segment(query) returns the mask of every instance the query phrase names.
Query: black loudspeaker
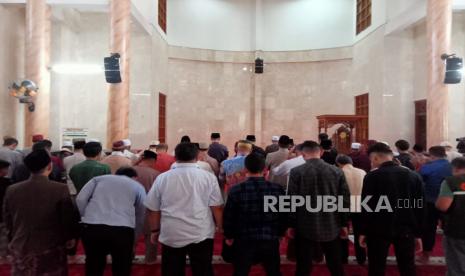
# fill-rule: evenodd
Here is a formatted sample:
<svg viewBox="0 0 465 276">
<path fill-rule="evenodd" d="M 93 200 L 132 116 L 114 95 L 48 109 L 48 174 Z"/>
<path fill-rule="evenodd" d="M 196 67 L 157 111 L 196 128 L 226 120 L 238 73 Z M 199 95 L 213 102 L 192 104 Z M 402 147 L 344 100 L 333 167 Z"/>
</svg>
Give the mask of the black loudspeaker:
<svg viewBox="0 0 465 276">
<path fill-rule="evenodd" d="M 258 74 L 262 74 L 264 71 L 264 60 L 259 58 L 258 57 L 255 61 L 255 73 Z"/>
<path fill-rule="evenodd" d="M 452 56 L 450 57 L 449 57 L 445 60 L 446 64 L 446 70 L 444 83 L 447 84 L 455 84 L 460 83 L 462 78 L 463 72 L 462 70 L 463 66 L 463 62 L 462 58 L 454 57 L 456 56 Z"/>
<path fill-rule="evenodd" d="M 112 83 L 112 84 L 116 83 L 120 83 L 122 82 L 121 78 L 120 69 L 120 54 L 116 53 L 117 54 L 113 54 L 109 57 L 105 57 L 104 59 L 105 75 L 107 84 L 108 83 Z"/>
</svg>

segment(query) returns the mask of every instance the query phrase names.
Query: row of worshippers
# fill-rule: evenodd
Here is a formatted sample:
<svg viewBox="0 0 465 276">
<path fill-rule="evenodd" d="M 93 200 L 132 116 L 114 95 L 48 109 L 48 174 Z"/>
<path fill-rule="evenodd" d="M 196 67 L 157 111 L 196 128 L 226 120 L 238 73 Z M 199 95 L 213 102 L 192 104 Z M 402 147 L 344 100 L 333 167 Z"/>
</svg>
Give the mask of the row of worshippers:
<svg viewBox="0 0 465 276">
<path fill-rule="evenodd" d="M 308 148 L 312 148 L 307 144 L 307 149 L 301 145 L 296 149 L 297 155 L 299 156 L 294 158 L 283 162 L 273 169 L 271 167 L 272 164 L 274 164 L 273 160 L 279 155 L 285 156 L 281 152 L 286 152 L 286 148 L 288 151 L 290 141 L 288 137 L 286 136 L 282 136 L 278 142 L 280 148 L 275 154 L 271 154 L 267 156 L 267 161 L 263 160 L 265 164 L 264 168 L 259 172 L 258 173 L 258 174 L 263 175 L 263 171 L 267 169 L 265 168 L 271 169 L 272 172 L 276 171 L 277 172 L 283 171 L 283 175 L 278 175 L 276 176 L 281 176 L 286 175 L 286 173 L 289 175 L 288 171 L 281 169 L 284 167 L 290 167 L 289 164 L 291 162 L 295 164 L 295 167 L 302 167 L 302 166 L 307 164 L 309 160 L 311 160 L 320 158 L 324 155 L 327 150 L 324 149 L 320 150 L 319 144 L 318 147 L 318 154 L 321 155 L 317 158 L 316 153 L 316 147 L 315 145 L 313 157 L 308 158 L 308 154 L 306 159 L 305 157 L 305 152 L 309 152 Z M 235 157 L 231 159 L 225 161 L 229 161 L 232 160 L 231 165 L 227 164 L 230 162 L 226 162 L 226 164 L 221 164 L 226 168 L 233 167 L 238 164 L 237 160 L 241 159 L 243 160 L 243 164 L 246 172 L 245 177 L 242 182 L 240 181 L 238 182 L 245 183 L 249 181 L 247 179 L 251 180 L 250 179 L 251 171 L 249 170 L 254 170 L 246 167 L 246 163 L 247 156 L 257 157 L 257 155 L 256 154 L 250 155 L 251 152 L 253 147 L 249 141 L 240 141 L 237 145 L 237 152 Z M 330 260 L 334 257 L 337 257 L 336 259 L 338 258 L 337 256 L 333 256 L 331 257 L 332 252 L 333 246 L 337 243 L 341 244 L 339 239 L 338 238 L 338 242 L 331 243 L 329 244 L 325 243 L 327 242 L 323 237 L 323 240 L 317 240 L 320 238 L 314 238 L 319 236 L 318 235 L 317 233 L 315 236 L 312 235 L 308 237 L 312 242 L 313 243 L 307 243 L 308 247 L 321 247 L 326 256 L 327 261 L 331 271 L 337 274 L 334 275 L 341 275 L 336 273 L 340 272 L 339 266 L 337 261 L 336 265 L 331 265 L 330 263 L 335 263 Z M 373 260 L 369 263 L 376 263 L 376 265 L 372 267 L 370 264 L 370 270 L 374 269 L 375 271 L 379 271 L 379 269 L 383 269 L 384 267 L 382 264 L 383 260 L 382 256 L 384 251 L 384 248 L 386 244 L 391 242 L 395 244 L 400 241 L 395 239 L 400 238 L 401 240 L 400 244 L 398 244 L 398 247 L 402 247 L 405 243 L 403 243 L 407 240 L 402 240 L 401 237 L 390 237 L 390 239 L 379 241 L 379 243 L 372 243 L 372 247 L 377 250 L 377 254 L 379 255 L 374 256 L 370 256 L 370 253 L 369 256 L 370 260 Z M 337 162 L 338 165 L 343 167 L 344 174 L 346 174 L 345 178 L 349 184 L 349 188 L 351 193 L 353 194 L 357 194 L 357 192 L 352 193 L 352 190 L 358 189 L 361 190 L 360 179 L 363 179 L 363 177 L 360 177 L 362 174 L 360 170 L 356 173 L 352 172 L 352 175 L 346 171 L 348 171 L 347 167 L 351 168 L 350 167 L 350 163 L 352 162 L 349 162 L 350 158 L 342 156 L 339 157 L 341 158 L 335 158 L 340 162 Z M 440 206 L 438 204 L 439 209 L 443 211 L 445 207 L 446 211 L 451 206 L 451 202 L 446 201 L 449 200 L 455 201 L 454 196 L 457 194 L 455 193 L 458 186 L 460 189 L 460 185 L 450 186 L 448 180 L 446 184 L 443 183 L 439 183 L 440 186 L 442 184 L 441 193 L 440 197 L 436 196 L 436 199 L 439 198 L 438 202 L 443 202 L 440 204 L 445 204 Z M 450 242 L 447 249 L 446 250 L 446 258 L 448 258 L 448 260 L 449 269 L 451 264 L 454 264 L 454 258 L 457 260 L 457 255 L 454 255 L 455 253 L 448 257 L 447 251 L 448 252 L 454 252 L 454 249 L 459 249 L 464 247 L 459 247 L 464 244 L 462 243 L 461 245 L 460 240 L 461 240 L 460 236 L 461 235 L 455 234 L 461 232 L 459 231 L 461 226 L 462 225 L 457 225 L 459 226 L 453 225 L 456 226 L 451 229 L 450 227 L 445 229 L 450 229 L 445 231 L 447 236 L 449 232 L 453 234 L 449 234 L 452 239 L 456 238 L 455 239 L 454 242 Z M 370 152 L 369 150 L 367 156 L 370 156 L 371 162 L 372 164 L 376 164 L 376 157 L 382 158 L 380 159 L 383 160 L 389 160 L 389 158 L 394 155 L 393 154 L 389 147 L 383 149 L 383 145 L 386 147 L 386 145 L 384 144 L 375 144 L 379 147 L 378 152 L 377 150 L 376 152 L 376 147 L 372 146 L 375 148 L 375 151 Z M 431 162 L 424 165 L 424 169 L 425 168 L 429 167 L 427 166 L 433 164 L 437 161 L 439 161 L 435 163 L 446 163 L 443 160 L 447 157 L 446 152 L 444 148 L 445 147 L 438 147 L 434 148 L 430 148 L 429 155 L 433 158 L 437 157 L 437 160 L 433 160 Z M 302 271 L 301 269 L 306 272 L 306 266 L 305 264 L 302 268 L 302 259 L 299 263 L 299 255 L 301 259 L 303 254 L 304 255 L 308 257 L 308 252 L 300 252 L 300 256 L 299 254 L 299 250 L 302 249 L 302 244 L 306 244 L 304 239 L 303 240 L 299 240 L 296 244 L 297 245 L 296 252 L 296 257 L 298 265 L 297 266 L 297 271 Z M 86 232 L 91 233 L 90 237 L 96 238 L 97 240 L 102 238 L 98 236 L 99 233 L 104 233 L 106 229 L 109 232 L 103 236 L 108 237 L 108 238 L 112 236 L 111 233 L 112 231 L 109 230 L 104 227 L 101 228 L 97 227 L 90 227 L 88 228 L 93 228 L 84 232 Z M 410 261 L 410 255 L 406 256 L 397 256 L 400 262 L 400 260 L 406 261 L 402 263 L 399 263 L 399 268 L 403 271 L 411 271 L 412 267 L 413 267 L 411 262 Z M 93 268 L 98 267 L 100 266 L 98 264 L 102 264 L 96 259 L 102 260 L 102 256 L 95 256 L 92 254 L 88 255 L 90 254 L 86 251 L 90 264 L 86 267 L 95 267 Z M 420 227 L 423 229 L 419 230 L 411 225 L 409 225 L 413 228 L 415 228 L 415 232 L 411 229 L 414 232 L 410 233 L 410 237 L 414 236 L 416 238 L 419 232 L 422 237 L 424 241 L 426 236 L 426 239 L 428 235 L 425 235 L 423 227 Z M 136 177 L 137 173 L 137 172 L 133 173 L 132 170 L 126 169 L 125 169 L 121 171 L 117 174 L 124 175 L 128 177 Z M 462 166 L 460 162 L 461 159 L 457 159 L 455 163 L 454 171 L 463 172 L 463 168 L 460 166 Z M 91 223 L 88 224 L 98 224 L 95 222 L 100 220 L 98 212 L 94 217 L 86 218 L 89 219 Z M 416 224 L 416 226 L 420 225 L 424 225 L 420 217 L 416 217 L 418 218 L 413 218 L 413 220 L 411 220 L 412 224 Z M 89 188 L 91 192 L 87 191 L 87 192 L 88 197 L 90 193 L 90 198 L 91 200 L 94 192 L 95 192 L 97 184 L 94 184 L 92 189 L 92 185 L 89 185 L 90 188 Z M 162 213 L 161 210 L 154 210 L 156 211 L 153 217 L 154 217 L 155 225 L 157 225 L 157 215 L 159 220 Z M 313 222 L 313 224 L 319 225 L 323 223 L 324 225 L 325 220 L 320 221 L 319 222 L 318 217 L 314 217 L 309 220 Z M 355 228 L 358 228 L 363 229 L 364 227 L 363 228 L 363 223 L 358 224 L 362 226 L 356 227 L 356 219 L 352 218 L 356 216 L 352 216 L 351 214 L 354 231 L 355 233 Z M 114 219 L 109 219 L 110 221 L 106 221 L 104 220 L 109 218 L 103 215 L 100 217 L 105 217 L 102 224 L 104 226 L 110 223 L 114 220 L 114 221 L 118 221 L 118 218 Z M 311 226 L 311 227 L 307 225 L 308 226 L 303 226 L 302 225 L 303 229 L 315 231 L 313 232 L 318 233 L 319 229 L 312 229 L 316 227 L 315 225 Z M 388 225 L 389 227 L 388 228 L 392 230 L 394 226 L 394 228 L 399 227 L 403 232 L 405 229 L 402 230 L 402 227 L 407 227 L 401 224 L 405 222 L 401 222 L 400 225 Z M 129 270 L 130 268 L 129 262 L 126 262 L 126 263 L 123 268 L 119 267 L 118 268 L 119 271 L 127 271 L 129 265 Z M 139 188 L 139 193 L 137 194 L 140 200 L 138 201 L 139 203 L 139 207 L 141 206 L 141 202 L 144 200 L 140 199 L 144 196 L 144 193 L 141 193 Z M 361 236 L 360 240 L 362 245 L 363 245 L 364 241 L 364 235 L 362 235 L 364 232 L 363 230 L 360 230 L 358 234 L 359 235 Z M 359 256 L 364 254 L 362 253 L 359 254 L 357 251 L 357 260 L 361 263 L 363 263 L 365 257 L 361 256 L 359 261 Z M 243 186 L 241 185 L 233 185 L 239 183 L 230 182 L 229 184 L 226 180 L 229 189 L 234 186 L 239 187 Z M 118 254 L 118 252 L 121 253 L 120 249 L 123 248 L 129 248 L 128 243 L 120 245 L 123 246 L 117 250 L 114 254 Z M 390 163 L 394 163 L 396 170 L 398 166 L 401 170 L 402 168 L 405 175 L 406 173 L 404 167 L 400 167 L 398 165 L 399 161 L 395 162 L 394 161 Z M 373 234 L 377 235 L 382 232 L 382 233 L 386 234 L 386 232 L 381 231 L 382 229 L 374 229 Z M 180 163 L 179 168 L 183 168 L 184 166 L 185 165 L 181 163 L 185 163 L 181 159 L 176 156 L 179 162 L 177 163 Z M 92 146 L 92 145 L 96 146 L 100 146 L 100 149 L 96 152 L 100 151 L 101 153 L 101 147 L 99 143 L 88 143 L 89 145 L 87 146 Z M 304 189 L 304 191 L 298 191 L 302 194 L 314 194 L 314 193 Z M 111 199 L 112 194 L 107 191 L 108 192 L 103 192 L 103 194 L 109 194 L 106 196 L 110 195 L 110 199 L 109 201 L 114 203 L 114 200 Z M 20 260 L 18 265 L 24 265 L 24 261 L 20 257 L 15 259 Z M 94 249 L 89 249 L 90 252 L 98 252 L 100 248 L 92 248 Z M 197 163 L 193 165 L 197 168 L 198 168 L 197 161 L 198 153 L 196 153 L 195 163 Z M 291 188 L 293 186 L 291 185 L 292 181 L 289 181 L 289 193 L 292 194 Z M 360 243 L 358 247 L 356 243 L 356 250 L 359 251 L 363 251 L 361 248 Z M 323 173 L 323 178 L 321 179 L 329 179 L 332 178 L 328 176 Z M 460 268 L 460 261 L 455 261 L 455 266 Z M 304 216 L 303 215 L 302 220 L 301 220 L 304 225 L 305 223 L 305 219 L 310 219 Z M 100 208 L 98 203 L 97 206 L 94 206 L 93 209 L 99 210 Z M 461 209 L 456 207 L 453 208 L 458 210 L 454 212 L 456 213 L 459 212 L 459 215 Z M 194 145 L 194 146 L 198 152 L 199 145 L 189 144 L 190 145 Z M 192 179 L 188 177 L 190 176 L 186 176 L 187 178 L 183 181 L 188 181 L 188 182 Z M 403 198 L 398 194 L 390 195 L 392 196 L 397 196 L 397 198 Z M 153 209 L 159 209 L 163 207 L 159 206 L 153 205 L 156 207 Z M 411 192 L 410 196 L 412 196 L 412 191 L 400 191 L 406 193 Z M 86 249 L 86 242 L 85 243 L 86 238 L 83 237 L 84 245 Z M 90 204 L 89 198 L 83 201 Z M 105 199 L 99 200 L 99 202 L 103 204 L 104 201 L 105 203 Z M 355 185 L 353 183 L 357 181 L 353 179 L 358 179 L 358 187 L 356 183 Z M 260 163 L 260 160 L 256 160 L 252 163 Z M 128 237 L 130 231 L 126 231 L 126 237 Z M 386 174 L 389 175 L 389 171 L 386 167 Z M 231 242 L 231 238 L 227 243 L 232 244 L 235 242 Z M 307 172 L 308 168 L 304 170 L 304 176 Z M 366 184 L 362 186 L 364 190 L 369 188 L 365 188 Z M 406 251 L 402 249 L 402 251 L 408 252 L 412 252 L 408 249 Z M 375 168 L 381 168 L 381 166 L 378 166 L 374 165 Z M 427 202 L 428 202 L 433 201 L 431 199 L 428 201 L 428 194 L 427 196 Z M 171 266 L 168 264 L 164 266 L 166 271 L 167 270 L 166 266 Z M 153 166 L 153 162 L 150 162 L 152 164 L 147 166 L 149 167 Z M 379 169 L 372 172 L 377 172 L 382 171 Z M 229 200 L 228 198 L 228 202 L 234 202 L 234 200 Z M 428 186 L 425 186 L 426 191 L 428 191 Z M 327 231 L 328 229 L 329 228 L 325 227 L 324 231 Z M 94 264 L 93 266 L 91 260 L 94 259 Z M 292 179 L 292 173 L 290 173 L 290 179 Z M 276 182 L 281 182 L 279 180 L 278 180 L 272 180 Z M 173 170 L 169 172 L 176 171 L 182 171 L 180 170 Z M 173 248 L 178 248 L 177 245 L 172 245 L 175 247 Z M 244 225 L 242 221 L 241 223 L 237 225 Z M 412 175 L 407 174 L 411 179 Z M 406 182 L 405 178 L 403 181 L 398 181 L 402 182 Z M 386 221 L 384 223 L 380 225 L 386 225 Z M 245 265 L 245 267 L 249 266 L 249 269 L 251 264 L 249 265 Z M 283 183 L 282 181 L 281 183 L 280 183 L 282 188 Z M 219 213 L 218 212 L 218 210 L 217 210 L 213 213 Z M 441 181 L 444 181 L 445 178 L 442 178 Z M 85 216 L 81 214 L 84 220 Z M 290 236 L 295 236 L 294 234 L 290 234 Z M 426 249 L 426 246 L 427 242 L 424 242 Z M 392 186 L 393 184 L 391 183 L 387 183 Z M 178 253 L 180 252 L 173 252 L 173 254 Z M 176 275 L 174 274 L 165 274 L 168 275 Z M 319 167 L 316 171 L 320 171 Z M 299 217 L 299 213 L 297 213 L 297 217 Z M 364 215 L 360 215 L 361 219 Z M 398 224 L 396 220 L 394 224 Z M 418 238 L 414 241 L 418 242 Z M 188 252 L 187 248 L 183 248 Z M 126 266 L 126 270 L 122 269 Z M 323 141 L 325 141 L 324 139 L 322 142 L 321 144 L 324 144 Z M 384 178 L 380 178 L 379 181 L 380 181 Z M 258 214 L 257 217 L 260 217 L 260 214 Z M 365 233 L 369 233 L 369 231 L 364 231 L 366 232 Z M 131 232 L 132 235 L 134 235 L 134 232 Z M 121 239 L 124 240 L 128 241 L 128 239 Z M 452 258 L 452 261 L 449 261 L 450 258 Z M 243 263 L 247 260 L 242 260 Z M 270 172 L 270 177 L 274 177 L 272 176 Z M 302 177 L 297 178 L 301 180 Z M 220 216 L 217 214 L 216 215 L 215 217 Z M 163 224 L 161 225 L 162 229 L 163 229 Z M 153 231 L 154 231 L 152 227 L 151 233 Z M 459 241 L 458 243 L 457 241 L 457 236 Z M 96 244 L 93 242 L 89 244 Z M 112 242 L 108 244 L 112 244 L 115 242 Z M 262 156 L 259 153 L 258 156 Z M 94 169 L 90 169 L 91 172 Z M 114 180 L 110 181 L 108 182 L 113 182 Z M 101 185 L 98 187 L 102 186 L 106 186 L 104 185 Z M 435 189 L 433 188 L 429 188 L 433 190 Z M 161 193 L 161 190 L 157 192 Z M 408 194 L 404 194 L 405 197 Z M 242 204 L 238 205 L 242 207 Z M 406 216 L 408 216 L 405 214 L 401 214 Z M 157 231 L 155 231 L 155 234 L 157 234 Z M 359 239 L 356 239 L 356 242 L 359 240 Z M 259 248 L 262 245 L 258 245 Z M 330 246 L 327 249 L 326 246 Z M 308 248 L 304 249 L 308 251 Z M 267 260 L 263 260 L 264 263 Z M 396 146 L 399 147 L 397 144 L 396 142 Z M 365 181 L 365 183 L 367 178 L 366 176 Z M 342 262 L 344 262 L 344 259 L 343 261 L 341 257 Z M 287 187 L 286 183 L 285 185 L 287 189 Z M 135 225 L 133 227 L 135 230 Z M 396 233 L 395 231 L 391 233 Z M 115 235 L 119 237 L 116 233 Z M 53 253 L 51 254 L 55 254 L 57 252 Z M 300 161 L 303 160 L 303 163 Z M 191 162 L 186 162 L 189 163 L 193 163 Z M 345 171 L 344 168 L 344 167 L 346 167 Z M 229 193 L 230 193 L 231 196 L 231 190 Z M 228 213 L 226 212 L 225 216 Z M 259 250 L 256 247 L 255 249 Z M 102 269 L 102 266 L 99 268 Z M 198 274 L 201 275 L 205 275 L 203 274 Z M 353 146 L 353 148 L 355 147 L 357 146 Z M 149 154 L 147 153 L 147 155 L 151 155 Z M 311 174 L 309 175 L 313 177 Z M 352 187 L 352 186 L 356 186 L 354 187 L 356 188 Z M 148 190 L 150 189 L 146 189 L 146 191 Z M 386 190 L 386 194 L 388 194 L 387 192 Z M 448 203 L 449 205 L 448 207 L 447 205 Z M 160 212 L 159 214 L 156 212 Z M 93 235 L 97 235 L 97 237 L 97 239 L 96 236 Z M 460 256 L 458 257 L 462 257 L 464 256 Z M 385 259 L 384 257 L 384 261 L 385 263 Z M 302 275 L 304 274 L 300 274 L 298 275 Z M 377 275 L 379 274 L 375 274 L 373 275 Z M 88 153 L 86 156 L 89 155 Z M 96 156 L 99 155 L 98 153 Z M 384 162 L 387 163 L 388 161 Z M 371 171 L 369 174 L 372 173 Z M 352 185 L 350 185 L 351 183 L 352 182 Z M 215 219 L 219 220 L 218 218 Z M 428 221 L 429 219 L 425 220 Z M 383 229 L 386 230 L 384 227 Z M 327 250 L 332 251 L 330 252 Z M 123 263 L 122 261 L 120 264 Z M 240 268 L 235 267 L 238 269 Z M 426 179 L 425 182 L 427 182 Z M 363 221 L 363 219 L 360 220 Z M 228 237 L 227 234 L 226 237 Z M 153 237 L 152 240 L 154 240 Z M 275 262 L 274 265 L 276 265 Z M 144 154 L 145 156 L 145 151 Z M 154 157 L 152 160 L 153 161 Z M 284 159 L 286 158 L 281 158 Z M 396 159 L 391 159 L 394 160 Z M 378 162 L 379 164 L 379 159 Z M 397 171 L 396 174 L 398 173 Z M 355 174 L 356 176 L 353 175 Z M 438 179 L 440 178 L 439 176 Z M 378 178 L 373 178 L 376 179 Z M 104 182 L 106 181 L 101 181 Z M 185 206 L 187 205 L 182 205 Z M 434 204 L 433 207 L 434 209 Z M 239 208 L 240 209 L 243 207 Z M 429 209 L 428 212 L 429 214 Z M 163 221 L 163 216 L 162 219 Z M 159 229 L 154 229 L 157 230 Z M 392 232 L 387 232 L 390 233 Z M 98 242 L 97 245 L 98 247 Z M 411 243 L 406 243 L 409 244 Z M 338 251 L 340 250 L 335 250 Z M 446 226 L 447 227 L 447 223 Z"/>
</svg>

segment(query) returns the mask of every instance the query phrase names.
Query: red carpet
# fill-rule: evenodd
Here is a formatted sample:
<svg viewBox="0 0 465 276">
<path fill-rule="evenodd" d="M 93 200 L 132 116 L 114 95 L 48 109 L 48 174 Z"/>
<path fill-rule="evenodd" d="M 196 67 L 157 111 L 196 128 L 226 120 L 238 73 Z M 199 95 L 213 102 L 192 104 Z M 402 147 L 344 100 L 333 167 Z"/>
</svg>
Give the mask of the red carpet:
<svg viewBox="0 0 465 276">
<path fill-rule="evenodd" d="M 154 265 L 134 265 L 132 276 L 154 276 L 161 275 L 161 268 L 159 264 Z M 418 266 L 417 271 L 419 276 L 434 276 L 445 275 L 446 269 L 444 266 Z M 364 267 L 356 265 L 346 265 L 345 270 L 347 276 L 362 276 L 367 275 L 367 266 Z M 227 276 L 232 275 L 232 266 L 228 264 L 214 264 L 215 276 Z M 69 265 L 69 276 L 80 276 L 84 275 L 84 265 L 73 265 Z M 323 276 L 330 275 L 325 265 L 315 265 L 312 275 Z M 282 270 L 283 276 L 289 276 L 294 275 L 295 267 L 293 264 L 284 264 L 281 266 Z M 443 252 L 441 244 L 442 235 L 437 235 L 437 242 L 432 256 L 443 256 Z M 222 242 L 222 238 L 219 234 L 215 239 L 214 255 L 220 255 Z M 255 266 L 251 271 L 250 276 L 261 276 L 265 274 L 260 266 Z M 136 255 L 144 255 L 145 246 L 141 239 L 136 246 Z M 386 275 L 391 276 L 396 276 L 399 275 L 396 266 L 388 266 Z M 0 265 L 0 275 L 5 276 L 10 275 L 10 269 L 9 265 Z M 288 243 L 284 240 L 281 245 L 281 254 L 284 255 L 287 244 Z M 111 276 L 111 269 L 109 265 L 105 274 L 107 276 Z M 78 251 L 80 255 L 84 253 L 81 245 Z M 353 246 L 351 246 L 350 252 L 353 256 Z M 187 276 L 191 275 L 189 269 L 187 269 Z M 390 255 L 394 255 L 392 249 Z"/>
</svg>

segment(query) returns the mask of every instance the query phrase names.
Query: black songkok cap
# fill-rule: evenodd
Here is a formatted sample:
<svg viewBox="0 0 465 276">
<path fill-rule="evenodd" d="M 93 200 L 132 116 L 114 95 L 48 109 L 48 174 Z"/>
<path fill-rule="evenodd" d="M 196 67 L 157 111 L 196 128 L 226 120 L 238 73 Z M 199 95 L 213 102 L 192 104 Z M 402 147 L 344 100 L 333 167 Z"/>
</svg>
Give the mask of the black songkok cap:
<svg viewBox="0 0 465 276">
<path fill-rule="evenodd" d="M 252 142 L 256 142 L 256 138 L 255 135 L 247 135 L 246 138 L 246 140 Z"/>
<path fill-rule="evenodd" d="M 35 151 L 34 151 L 25 157 L 24 162 L 24 163 L 29 170 L 33 173 L 38 173 L 49 165 L 51 161 L 51 158 L 49 154 L 46 150 L 40 149 Z"/>
<path fill-rule="evenodd" d="M 221 133 L 211 133 L 211 139 L 219 139 L 221 137 L 220 134 Z"/>
</svg>

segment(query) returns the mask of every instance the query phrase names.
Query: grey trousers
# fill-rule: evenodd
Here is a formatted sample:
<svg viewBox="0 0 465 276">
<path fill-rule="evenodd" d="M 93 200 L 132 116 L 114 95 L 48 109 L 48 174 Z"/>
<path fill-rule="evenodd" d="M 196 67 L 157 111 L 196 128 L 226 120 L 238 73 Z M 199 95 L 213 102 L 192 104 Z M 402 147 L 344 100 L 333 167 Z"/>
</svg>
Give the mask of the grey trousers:
<svg viewBox="0 0 465 276">
<path fill-rule="evenodd" d="M 456 239 L 448 236 L 444 236 L 443 242 L 443 246 L 445 250 L 445 256 L 448 270 L 447 272 L 447 276 L 461 276 L 465 275 L 465 239 Z"/>
</svg>

